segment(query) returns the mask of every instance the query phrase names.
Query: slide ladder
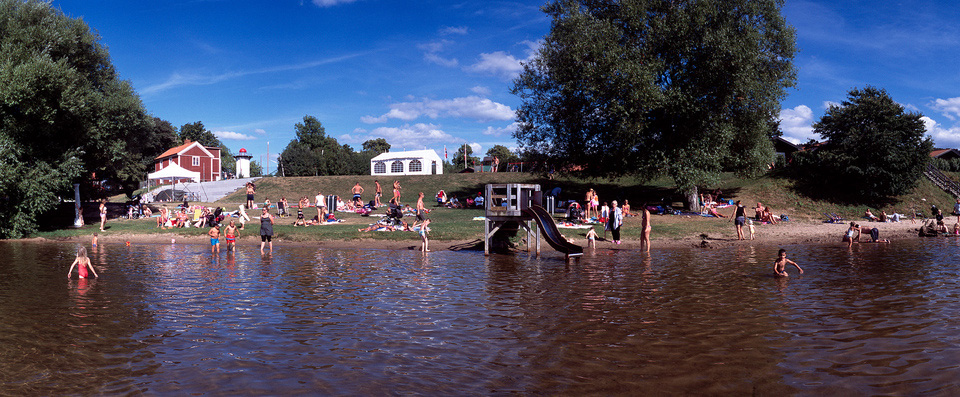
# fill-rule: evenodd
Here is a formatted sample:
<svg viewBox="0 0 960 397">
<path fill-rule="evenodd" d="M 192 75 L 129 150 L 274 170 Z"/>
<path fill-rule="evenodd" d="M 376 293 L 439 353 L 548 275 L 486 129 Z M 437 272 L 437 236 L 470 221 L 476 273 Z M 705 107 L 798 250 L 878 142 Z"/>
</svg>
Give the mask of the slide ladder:
<svg viewBox="0 0 960 397">
<path fill-rule="evenodd" d="M 531 205 L 529 208 L 521 210 L 526 214 L 532 217 L 538 224 L 548 244 L 556 250 L 570 256 L 579 256 L 583 254 L 583 248 L 566 240 L 561 233 L 555 221 L 546 209 L 538 205 Z"/>
</svg>

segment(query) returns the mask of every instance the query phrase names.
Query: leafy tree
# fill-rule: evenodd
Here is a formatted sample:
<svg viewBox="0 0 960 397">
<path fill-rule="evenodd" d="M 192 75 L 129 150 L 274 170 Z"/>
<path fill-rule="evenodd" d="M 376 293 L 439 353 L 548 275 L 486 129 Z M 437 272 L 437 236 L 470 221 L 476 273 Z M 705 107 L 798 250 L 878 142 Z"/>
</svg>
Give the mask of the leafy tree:
<svg viewBox="0 0 960 397">
<path fill-rule="evenodd" d="M 211 131 L 207 130 L 201 121 L 199 121 L 192 123 L 188 123 L 181 126 L 179 135 L 181 144 L 188 139 L 194 142 L 199 142 L 201 145 L 211 147 L 218 147 L 222 145 L 222 143 Z"/>
<path fill-rule="evenodd" d="M 507 170 L 507 164 L 513 162 L 519 162 L 519 156 L 512 152 L 506 147 L 501 145 L 495 145 L 487 151 L 486 156 L 499 158 L 500 162 L 498 169 L 498 171 L 503 171 Z"/>
<path fill-rule="evenodd" d="M 319 170 L 319 161 L 309 146 L 296 140 L 292 140 L 282 152 L 279 159 L 281 165 L 285 176 L 311 176 L 320 175 Z"/>
<path fill-rule="evenodd" d="M 107 49 L 99 43 L 99 39 L 82 20 L 68 18 L 47 2 L 36 0 L 0 0 L 0 237 L 13 238 L 24 236 L 36 229 L 36 216 L 53 208 L 61 196 L 71 196 L 71 185 L 96 173 L 98 179 L 132 180 L 141 178 L 146 171 L 144 157 L 156 153 L 149 140 L 156 138 L 154 127 L 141 102 L 129 83 L 120 80 L 110 61 Z"/>
<path fill-rule="evenodd" d="M 470 145 L 461 145 L 451 160 L 457 171 L 459 171 L 468 167 L 471 167 L 480 162 L 479 158 L 472 155 L 474 151 Z M 464 165 L 464 151 L 466 151 L 466 157 L 467 163 L 468 164 Z"/>
<path fill-rule="evenodd" d="M 365 173 L 368 166 L 360 167 L 358 155 L 349 145 L 340 145 L 335 138 L 326 135 L 324 127 L 315 117 L 306 115 L 301 123 L 297 123 L 294 128 L 297 138 L 291 141 L 282 153 L 280 158 L 283 163 L 285 175 L 292 176 L 327 175 L 341 175 Z"/>
<path fill-rule="evenodd" d="M 632 174 L 648 178 L 669 174 L 694 205 L 697 185 L 715 183 L 724 166 L 746 174 L 761 172 L 773 157 L 771 137 L 778 133 L 775 127 L 785 89 L 794 84 L 794 33 L 781 14 L 782 0 L 687 0 L 683 1 L 607 0 L 556 0 L 543 7 L 554 21 L 535 59 L 524 66 L 511 91 L 523 100 L 517 111 L 519 127 L 514 135 L 525 150 L 540 155 L 536 160 L 558 166 L 575 165 L 587 175 L 621 176 Z"/>
<path fill-rule="evenodd" d="M 264 176 L 263 173 L 263 168 L 256 160 L 250 162 L 250 176 L 253 177 L 259 177 Z"/>
<path fill-rule="evenodd" d="M 807 188 L 817 188 L 819 194 L 826 194 L 838 199 L 856 202 L 870 201 L 876 203 L 887 197 L 903 194 L 914 188 L 929 160 L 929 154 L 933 147 L 931 139 L 925 135 L 925 127 L 920 114 L 906 111 L 883 90 L 873 87 L 851 90 L 847 99 L 838 106 L 831 106 L 826 113 L 814 126 L 814 131 L 827 141 L 812 153 L 802 153 L 797 159 L 795 169 Z"/>
<path fill-rule="evenodd" d="M 384 153 L 389 152 L 391 145 L 383 138 L 378 138 L 374 139 L 363 142 L 362 146 L 362 150 L 365 152 L 370 152 L 375 156 Z"/>
</svg>

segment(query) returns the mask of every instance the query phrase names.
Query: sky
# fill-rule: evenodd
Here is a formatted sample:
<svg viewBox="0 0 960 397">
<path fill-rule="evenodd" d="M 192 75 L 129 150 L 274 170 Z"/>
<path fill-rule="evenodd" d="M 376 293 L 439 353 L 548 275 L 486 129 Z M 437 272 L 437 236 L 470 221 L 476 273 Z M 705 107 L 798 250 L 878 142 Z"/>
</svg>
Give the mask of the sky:
<svg viewBox="0 0 960 397">
<path fill-rule="evenodd" d="M 131 82 L 149 113 L 177 125 L 201 121 L 235 153 L 243 148 L 273 172 L 276 156 L 294 137 L 294 125 L 310 114 L 322 122 L 327 134 L 359 151 L 364 140 L 384 138 L 392 145 L 392 151 L 434 149 L 443 157 L 445 147 L 451 158 L 459 146 L 468 144 L 479 154 L 498 144 L 515 149 L 515 112 L 521 101 L 509 91 L 524 62 L 532 58 L 551 21 L 540 9 L 544 1 L 360 0 L 53 0 L 52 5 L 71 17 L 80 17 L 100 35 L 121 78 Z M 819 138 L 811 128 L 830 105 L 842 103 L 851 89 L 872 86 L 884 89 L 908 110 L 922 114 L 928 131 L 938 147 L 960 147 L 960 27 L 960 1 L 786 0 L 782 14 L 796 30 L 798 52 L 793 62 L 798 70 L 797 87 L 789 89 L 780 114 L 783 137 L 796 143 Z"/>
</svg>

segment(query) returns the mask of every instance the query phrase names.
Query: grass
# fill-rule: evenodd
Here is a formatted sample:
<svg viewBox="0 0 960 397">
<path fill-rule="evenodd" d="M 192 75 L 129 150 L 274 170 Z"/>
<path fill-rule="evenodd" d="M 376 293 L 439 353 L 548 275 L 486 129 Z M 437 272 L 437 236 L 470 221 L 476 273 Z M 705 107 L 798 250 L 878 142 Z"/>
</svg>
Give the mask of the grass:
<svg viewBox="0 0 960 397">
<path fill-rule="evenodd" d="M 444 189 L 448 195 L 462 197 L 482 191 L 486 183 L 523 183 L 540 184 L 543 191 L 560 186 L 562 199 L 582 199 L 588 189 L 594 188 L 602 201 L 629 199 L 635 208 L 642 202 L 680 201 L 681 197 L 671 186 L 669 178 L 644 183 L 632 178 L 610 179 L 589 179 L 559 178 L 551 180 L 527 173 L 477 173 L 397 177 L 403 187 L 401 201 L 405 204 L 414 204 L 417 192 L 424 192 L 426 206 L 432 209 L 431 239 L 451 241 L 482 239 L 482 222 L 471 220 L 484 214 L 482 210 L 434 208 L 437 190 Z M 791 180 L 770 175 L 754 178 L 738 178 L 732 174 L 723 174 L 718 185 L 704 188 L 722 188 L 724 198 L 742 201 L 749 209 L 758 201 L 773 208 L 775 213 L 788 215 L 794 219 L 816 221 L 824 219 L 822 213 L 837 213 L 847 219 L 858 219 L 868 207 L 864 205 L 836 203 L 813 200 L 797 192 Z M 333 194 L 349 199 L 352 186 L 358 182 L 365 188 L 364 200 L 373 199 L 374 180 L 380 179 L 386 202 L 391 196 L 393 179 L 388 180 L 373 176 L 325 176 L 313 177 L 262 178 L 258 181 L 256 197 L 259 203 L 268 198 L 274 203 L 283 195 L 294 205 L 300 196 L 314 197 L 318 191 L 326 195 Z M 294 228 L 290 217 L 278 221 L 274 231 L 277 238 L 298 241 L 374 239 L 379 240 L 413 240 L 418 237 L 412 233 L 357 232 L 358 228 L 373 222 L 373 218 L 350 213 L 336 213 L 346 224 Z M 656 238 L 677 239 L 705 234 L 711 237 L 731 237 L 735 231 L 726 219 L 666 215 L 653 217 Z M 952 209 L 953 198 L 923 178 L 911 193 L 896 198 L 883 208 L 872 208 L 875 212 L 881 210 L 906 214 L 916 211 L 926 212 L 932 203 L 946 210 Z M 206 229 L 159 230 L 155 228 L 155 219 L 145 220 L 109 220 L 107 234 L 205 235 Z M 40 232 L 31 237 L 60 238 L 89 235 L 98 229 L 95 225 L 80 229 L 64 228 Z M 238 191 L 210 205 L 233 209 L 245 201 L 245 192 Z M 626 218 L 622 232 L 624 239 L 640 239 L 639 218 Z M 587 230 L 575 229 L 560 229 L 567 238 L 582 239 Z M 247 234 L 258 234 L 258 225 L 254 223 L 252 232 L 248 227 Z M 307 216 L 316 215 L 313 208 L 304 211 Z M 598 233 L 603 234 L 602 226 L 595 226 Z"/>
</svg>

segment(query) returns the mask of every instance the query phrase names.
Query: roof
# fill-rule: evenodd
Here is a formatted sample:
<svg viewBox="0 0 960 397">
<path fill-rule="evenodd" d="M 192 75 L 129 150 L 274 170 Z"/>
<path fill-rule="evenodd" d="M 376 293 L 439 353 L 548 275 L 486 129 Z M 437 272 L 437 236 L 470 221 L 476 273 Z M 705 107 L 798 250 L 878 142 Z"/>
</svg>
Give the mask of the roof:
<svg viewBox="0 0 960 397">
<path fill-rule="evenodd" d="M 960 157 L 960 151 L 953 149 L 938 149 L 930 152 L 930 157 L 935 158 L 941 158 L 945 157 L 950 158 L 956 158 Z"/>
<path fill-rule="evenodd" d="M 198 142 L 193 142 L 187 139 L 184 144 L 170 149 L 155 158 L 157 160 L 172 156 L 183 153 L 188 150 L 194 146 L 200 147 L 207 155 L 211 157 L 215 157 L 209 150 Z M 214 148 L 218 150 L 220 148 Z"/>
<path fill-rule="evenodd" d="M 371 161 L 381 161 L 407 159 L 421 159 L 425 158 L 435 160 L 440 160 L 440 156 L 433 150 L 419 150 L 415 151 L 386 152 L 374 157 Z"/>
<path fill-rule="evenodd" d="M 200 172 L 190 171 L 183 168 L 175 163 L 170 163 L 168 166 L 156 172 L 148 174 L 148 179 L 154 180 L 155 179 L 167 180 L 186 179 L 191 179 L 196 182 L 200 182 Z"/>
</svg>

